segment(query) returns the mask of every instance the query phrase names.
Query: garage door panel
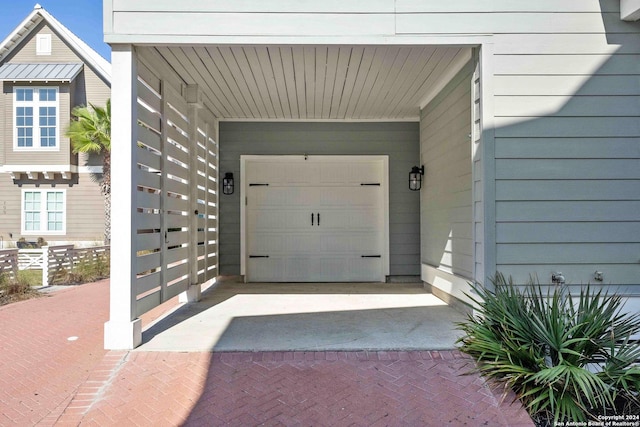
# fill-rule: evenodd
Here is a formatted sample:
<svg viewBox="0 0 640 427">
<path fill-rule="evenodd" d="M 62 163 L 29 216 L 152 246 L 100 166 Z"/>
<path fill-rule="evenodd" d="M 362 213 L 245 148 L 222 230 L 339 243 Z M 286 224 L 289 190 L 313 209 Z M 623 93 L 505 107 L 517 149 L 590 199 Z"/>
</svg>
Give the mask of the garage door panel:
<svg viewBox="0 0 640 427">
<path fill-rule="evenodd" d="M 374 206 L 378 207 L 382 196 L 382 189 L 377 186 L 363 186 L 359 184 L 358 185 L 326 187 L 321 187 L 320 193 L 316 201 L 320 207 L 325 207 L 330 208 L 335 207 L 356 206 Z"/>
<path fill-rule="evenodd" d="M 309 209 L 317 204 L 317 190 L 310 190 L 304 187 L 285 187 L 269 184 L 269 186 L 256 184 L 249 187 L 248 199 L 251 200 L 251 206 L 258 206 L 263 209 L 273 208 L 278 209 Z"/>
<path fill-rule="evenodd" d="M 353 181 L 350 180 L 351 175 L 349 171 L 345 166 L 344 163 L 327 163 L 321 165 L 320 178 L 319 185 L 334 184 L 353 184 Z"/>
<path fill-rule="evenodd" d="M 269 161 L 250 161 L 245 163 L 247 204 L 245 209 L 247 244 L 246 273 L 248 281 L 314 282 L 349 281 L 384 281 L 385 263 L 389 261 L 386 249 L 386 211 L 385 200 L 386 182 L 384 162 L 381 158 L 374 161 L 327 161 L 277 158 Z M 261 258 L 251 258 L 254 254 Z"/>
<path fill-rule="evenodd" d="M 248 264 L 248 274 L 254 281 L 269 282 L 278 282 L 283 281 L 284 263 L 284 258 L 272 257 L 267 258 L 250 258 L 250 262 Z"/>
<path fill-rule="evenodd" d="M 280 210 L 256 210 L 248 212 L 248 225 L 253 230 L 259 231 L 266 230 L 282 230 L 287 228 L 288 221 L 292 220 L 293 215 L 288 212 L 283 212 Z"/>
<path fill-rule="evenodd" d="M 351 165 L 353 166 L 349 169 L 350 175 L 350 181 L 358 184 L 365 183 L 381 183 L 381 178 L 383 173 L 382 166 L 379 162 L 361 162 Z"/>
<path fill-rule="evenodd" d="M 285 162 L 284 161 L 251 161 L 251 168 L 246 170 L 246 180 L 250 183 L 270 183 L 270 185 L 286 184 L 299 185 L 309 185 L 319 182 L 321 165 L 307 162 L 303 163 L 299 162 Z"/>
<path fill-rule="evenodd" d="M 380 229 L 383 224 L 383 218 L 377 209 L 353 209 L 351 210 L 325 210 L 321 212 L 320 221 L 320 228 L 331 231 L 335 230 L 362 231 L 375 231 Z"/>
<path fill-rule="evenodd" d="M 345 258 L 335 257 L 331 257 L 321 258 L 320 261 L 323 271 L 331 271 L 331 281 L 350 281 L 349 272 L 348 260 Z"/>
<path fill-rule="evenodd" d="M 322 281 L 322 266 L 315 257 L 307 256 L 305 257 L 297 256 L 295 257 L 289 257 L 284 260 L 284 281 L 291 282 L 318 281 Z"/>
<path fill-rule="evenodd" d="M 373 231 L 378 230 L 383 226 L 383 218 L 379 210 L 375 209 L 357 209 L 349 212 L 349 220 L 347 227 L 353 230 L 369 230 Z"/>
<path fill-rule="evenodd" d="M 291 256 L 300 253 L 305 253 L 311 255 L 317 254 L 321 247 L 319 236 L 314 234 L 288 234 L 284 240 L 286 249 L 282 252 Z"/>
<path fill-rule="evenodd" d="M 309 210 L 303 211 L 287 211 L 280 209 L 250 210 L 247 214 L 248 219 L 247 223 L 250 229 L 258 232 L 265 231 L 301 231 L 310 229 L 311 225 L 311 214 Z"/>
<path fill-rule="evenodd" d="M 377 281 L 382 274 L 382 262 L 381 258 L 351 258 L 349 265 L 349 274 L 354 280 L 363 281 Z"/>
<path fill-rule="evenodd" d="M 360 162 L 356 161 L 345 167 L 345 162 L 329 162 L 321 165 L 320 184 L 334 184 L 359 185 L 362 183 L 380 183 L 383 171 L 380 162 Z"/>
<path fill-rule="evenodd" d="M 248 252 L 250 256 L 255 255 L 262 255 L 284 253 L 286 248 L 285 243 L 285 236 L 280 234 L 272 233 L 256 233 L 253 238 L 248 241 Z"/>
<path fill-rule="evenodd" d="M 359 256 L 364 255 L 380 255 L 379 249 L 383 240 L 383 236 L 381 232 L 376 232 L 372 233 L 350 233 L 347 235 L 336 233 L 323 234 L 321 238 L 321 251 L 325 254 L 340 254 L 343 256 L 355 255 Z"/>
</svg>

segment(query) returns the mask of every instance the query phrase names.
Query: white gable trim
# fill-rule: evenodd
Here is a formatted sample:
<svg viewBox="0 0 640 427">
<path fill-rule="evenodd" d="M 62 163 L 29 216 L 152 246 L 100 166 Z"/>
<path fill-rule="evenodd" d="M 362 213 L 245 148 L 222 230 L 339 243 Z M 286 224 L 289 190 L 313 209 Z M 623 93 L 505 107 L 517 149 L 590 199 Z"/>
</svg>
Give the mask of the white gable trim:
<svg viewBox="0 0 640 427">
<path fill-rule="evenodd" d="M 0 62 L 15 49 L 21 39 L 31 33 L 36 26 L 43 20 L 58 34 L 66 41 L 85 63 L 93 69 L 102 78 L 109 83 L 111 82 L 111 64 L 63 25 L 44 9 L 37 4 L 33 11 L 7 37 L 0 44 Z"/>
</svg>

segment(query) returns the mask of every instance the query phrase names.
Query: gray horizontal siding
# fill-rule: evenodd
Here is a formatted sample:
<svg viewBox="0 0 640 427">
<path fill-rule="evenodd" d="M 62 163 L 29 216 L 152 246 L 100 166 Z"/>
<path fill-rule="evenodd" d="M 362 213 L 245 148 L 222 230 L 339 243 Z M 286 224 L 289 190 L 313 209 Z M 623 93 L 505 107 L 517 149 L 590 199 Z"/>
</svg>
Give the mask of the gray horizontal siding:
<svg viewBox="0 0 640 427">
<path fill-rule="evenodd" d="M 420 271 L 419 222 L 419 194 L 408 191 L 408 172 L 419 161 L 419 127 L 417 123 L 321 123 L 253 122 L 249 123 L 233 122 L 220 122 L 220 173 L 233 172 L 236 179 L 236 192 L 230 196 L 220 196 L 220 273 L 224 275 L 240 275 L 240 200 L 239 195 L 240 155 L 299 155 L 305 153 L 312 155 L 389 155 L 390 215 L 390 275 L 418 275 Z"/>
<path fill-rule="evenodd" d="M 533 273 L 542 282 L 549 282 L 552 271 L 562 271 L 570 284 L 593 283 L 595 270 L 605 272 L 605 285 L 622 286 L 640 284 L 640 247 L 638 242 L 640 218 L 640 54 L 637 41 L 640 25 L 620 21 L 614 10 L 605 9 L 615 2 L 599 2 L 600 10 L 590 11 L 587 2 L 575 2 L 585 14 L 546 14 L 550 22 L 540 32 L 566 23 L 565 29 L 554 30 L 555 34 L 535 34 L 526 25 L 520 30 L 508 30 L 497 36 L 494 60 L 495 167 L 496 221 L 495 228 L 497 269 L 523 283 Z M 580 26 L 579 34 L 568 34 Z"/>
<path fill-rule="evenodd" d="M 551 222 L 537 223 L 525 222 L 501 223 L 497 225 L 496 236 L 497 243 L 518 243 L 523 241 L 531 243 L 591 243 L 608 242 L 633 243 L 640 235 L 640 221 L 618 222 L 611 223 L 607 222 L 592 222 L 573 222 L 569 223 L 559 222 Z"/>
<path fill-rule="evenodd" d="M 633 138 L 600 138 L 596 137 L 576 138 L 543 138 L 529 137 L 527 138 L 501 138 L 496 140 L 495 151 L 496 157 L 500 159 L 520 158 L 531 159 L 547 159 L 551 156 L 556 159 L 627 159 L 640 158 L 640 137 Z"/>
</svg>

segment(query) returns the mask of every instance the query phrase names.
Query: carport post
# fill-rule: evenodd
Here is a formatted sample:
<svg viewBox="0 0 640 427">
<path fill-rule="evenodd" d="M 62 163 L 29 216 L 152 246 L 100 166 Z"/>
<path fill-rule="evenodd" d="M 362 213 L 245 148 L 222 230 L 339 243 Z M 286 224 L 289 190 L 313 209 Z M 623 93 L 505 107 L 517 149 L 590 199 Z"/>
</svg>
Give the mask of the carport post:
<svg viewBox="0 0 640 427">
<path fill-rule="evenodd" d="M 197 85 L 188 85 L 187 90 L 189 129 L 188 128 L 190 146 L 189 149 L 189 185 L 190 189 L 189 196 L 189 259 L 189 288 L 179 295 L 179 302 L 183 303 L 196 302 L 201 299 L 201 287 L 198 281 L 198 217 L 200 213 L 198 210 L 198 185 L 198 110 L 200 107 L 198 93 L 199 89 Z"/>
<path fill-rule="evenodd" d="M 132 349 L 141 344 L 142 340 L 140 319 L 135 318 L 136 295 L 134 288 L 136 277 L 136 183 L 137 161 L 137 81 L 136 53 L 132 45 L 112 45 L 112 128 L 111 132 L 112 144 L 111 158 L 112 164 L 112 177 L 111 190 L 114 195 L 111 214 L 112 224 L 110 286 L 110 319 L 104 326 L 104 349 Z"/>
</svg>

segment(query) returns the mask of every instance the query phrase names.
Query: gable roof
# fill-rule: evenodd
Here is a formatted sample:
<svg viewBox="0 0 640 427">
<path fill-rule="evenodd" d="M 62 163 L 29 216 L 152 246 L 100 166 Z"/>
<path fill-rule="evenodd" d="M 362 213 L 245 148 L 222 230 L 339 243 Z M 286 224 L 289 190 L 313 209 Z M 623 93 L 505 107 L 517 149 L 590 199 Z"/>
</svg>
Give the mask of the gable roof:
<svg viewBox="0 0 640 427">
<path fill-rule="evenodd" d="M 99 54 L 62 24 L 37 3 L 32 11 L 0 44 L 0 62 L 4 58 L 9 55 L 22 39 L 28 35 L 44 20 L 63 40 L 69 44 L 79 57 L 107 82 L 111 83 L 111 64 Z"/>
</svg>

